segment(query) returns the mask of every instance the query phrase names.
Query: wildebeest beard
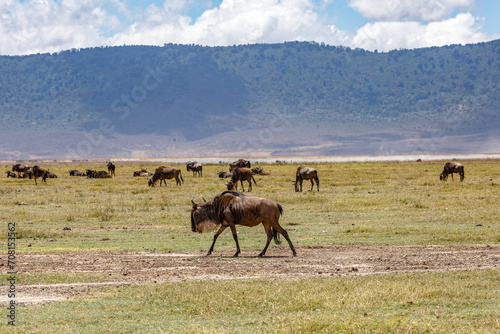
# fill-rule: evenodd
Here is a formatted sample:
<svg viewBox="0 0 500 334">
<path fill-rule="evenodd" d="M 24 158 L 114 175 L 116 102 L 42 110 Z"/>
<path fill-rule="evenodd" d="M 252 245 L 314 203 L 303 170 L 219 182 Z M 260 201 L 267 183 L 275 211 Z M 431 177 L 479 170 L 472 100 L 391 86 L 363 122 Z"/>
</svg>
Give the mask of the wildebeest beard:
<svg viewBox="0 0 500 334">
<path fill-rule="evenodd" d="M 234 191 L 226 191 L 217 196 L 212 200 L 201 204 L 201 208 L 203 211 L 203 216 L 197 224 L 194 219 L 194 212 L 198 209 L 193 207 L 191 214 L 191 223 L 192 231 L 201 233 L 213 231 L 224 221 L 224 211 L 229 203 L 229 202 L 223 200 L 223 195 L 228 193 L 235 196 L 239 196 L 243 197 L 244 195 L 238 192 Z"/>
</svg>

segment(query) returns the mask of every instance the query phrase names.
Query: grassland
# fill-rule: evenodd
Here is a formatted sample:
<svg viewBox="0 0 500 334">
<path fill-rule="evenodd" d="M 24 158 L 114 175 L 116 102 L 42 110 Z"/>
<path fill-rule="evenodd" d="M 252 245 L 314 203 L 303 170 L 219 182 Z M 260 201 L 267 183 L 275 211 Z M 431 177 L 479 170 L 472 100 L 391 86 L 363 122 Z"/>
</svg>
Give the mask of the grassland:
<svg viewBox="0 0 500 334">
<path fill-rule="evenodd" d="M 500 305 L 499 269 L 436 273 L 396 273 L 380 276 L 342 277 L 296 280 L 260 280 L 175 282 L 162 284 L 107 288 L 92 296 L 80 296 L 69 301 L 40 306 L 24 306 L 19 309 L 19 329 L 23 332 L 228 332 L 419 332 L 494 332 L 499 327 Z M 500 168 L 497 160 L 464 161 L 466 181 L 438 181 L 443 162 L 402 162 L 309 164 L 319 170 L 320 191 L 294 193 L 292 182 L 296 166 L 284 164 L 261 165 L 272 175 L 256 177 L 258 185 L 253 187 L 252 195 L 273 198 L 283 205 L 284 211 L 281 222 L 299 251 L 301 247 L 338 244 L 415 245 L 500 245 Z M 112 179 L 89 179 L 68 176 L 68 169 L 105 169 L 103 165 L 89 165 L 82 166 L 54 164 L 49 169 L 60 177 L 35 186 L 32 180 L 0 178 L 0 221 L 16 223 L 18 254 L 65 254 L 69 257 L 91 251 L 116 251 L 198 252 L 208 250 L 212 238 L 207 234 L 192 234 L 189 221 L 190 199 L 211 198 L 225 189 L 224 181 L 217 178 L 216 171 L 228 169 L 221 165 L 205 165 L 203 178 L 195 178 L 181 166 L 185 183 L 181 188 L 170 181 L 167 186 L 148 188 L 146 178 L 132 178 L 132 172 L 145 167 L 153 171 L 153 166 L 122 163 L 117 165 L 117 177 Z M 43 273 L 20 275 L 21 284 L 30 284 L 101 281 L 103 274 Z M 238 227 L 243 254 L 255 256 L 264 244 L 263 228 Z M 216 252 L 233 251 L 235 247 L 229 232 L 219 237 Z M 7 226 L 0 240 L 6 246 Z M 309 190 L 310 184 L 306 181 L 303 188 Z M 4 322 L 0 330 L 7 331 Z M 2 269 L 2 280 L 7 269 Z"/>
</svg>

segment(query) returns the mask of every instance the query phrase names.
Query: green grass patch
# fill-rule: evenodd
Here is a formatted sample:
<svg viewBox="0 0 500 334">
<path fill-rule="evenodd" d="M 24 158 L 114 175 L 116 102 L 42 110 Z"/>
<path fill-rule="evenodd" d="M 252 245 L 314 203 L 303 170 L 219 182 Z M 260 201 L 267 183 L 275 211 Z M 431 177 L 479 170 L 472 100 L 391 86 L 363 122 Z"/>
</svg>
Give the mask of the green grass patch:
<svg viewBox="0 0 500 334">
<path fill-rule="evenodd" d="M 95 296 L 43 306 L 24 307 L 19 309 L 17 329 L 23 332 L 34 333 L 58 332 L 87 333 L 103 332 L 112 333 L 296 333 L 312 333 L 316 332 L 347 333 L 427 332 L 438 333 L 496 333 L 500 324 L 500 272 L 492 270 L 446 273 L 421 273 L 310 279 L 304 280 L 259 280 L 188 282 L 111 288 Z"/>
</svg>

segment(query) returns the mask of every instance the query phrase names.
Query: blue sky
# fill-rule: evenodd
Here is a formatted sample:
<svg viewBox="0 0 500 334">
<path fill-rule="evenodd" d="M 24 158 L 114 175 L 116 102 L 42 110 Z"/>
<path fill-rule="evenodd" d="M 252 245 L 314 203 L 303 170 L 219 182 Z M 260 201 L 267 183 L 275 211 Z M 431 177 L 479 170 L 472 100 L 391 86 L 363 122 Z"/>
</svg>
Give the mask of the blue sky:
<svg viewBox="0 0 500 334">
<path fill-rule="evenodd" d="M 5 55 L 56 52 L 67 49 L 109 45 L 162 45 L 166 43 L 211 45 L 223 45 L 265 43 L 276 43 L 296 40 L 363 48 L 368 50 L 389 51 L 395 49 L 474 43 L 500 38 L 500 0 L 283 0 L 73 0 L 0 0 L 0 54 Z"/>
</svg>

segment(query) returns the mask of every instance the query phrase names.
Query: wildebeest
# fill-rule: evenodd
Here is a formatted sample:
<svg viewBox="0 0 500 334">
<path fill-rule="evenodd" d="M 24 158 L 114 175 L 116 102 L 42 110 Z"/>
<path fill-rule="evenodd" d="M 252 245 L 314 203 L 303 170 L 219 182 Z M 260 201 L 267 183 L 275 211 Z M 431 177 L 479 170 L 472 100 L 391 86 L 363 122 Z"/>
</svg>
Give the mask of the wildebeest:
<svg viewBox="0 0 500 334">
<path fill-rule="evenodd" d="M 235 191 L 225 191 L 209 202 L 197 203 L 191 200 L 193 206 L 191 212 L 191 225 L 192 231 L 200 233 L 218 228 L 207 256 L 211 254 L 218 236 L 229 226 L 236 244 L 236 252 L 232 257 L 236 257 L 241 253 L 240 249 L 235 225 L 240 225 L 252 227 L 261 224 L 263 225 L 267 236 L 267 242 L 259 257 L 264 256 L 270 243 L 273 238 L 278 245 L 280 242 L 278 233 L 282 234 L 288 242 L 294 256 L 296 256 L 296 251 L 288 235 L 287 231 L 282 228 L 279 223 L 279 217 L 283 212 L 282 205 L 271 199 L 247 196 Z"/>
<path fill-rule="evenodd" d="M 319 179 L 317 173 L 317 172 L 314 168 L 299 166 L 296 172 L 296 179 L 294 183 L 295 187 L 295 191 L 298 192 L 298 191 L 302 192 L 302 184 L 303 180 L 310 180 L 311 182 L 311 192 L 313 189 L 314 184 L 313 180 L 315 181 L 317 186 L 317 190 L 319 191 Z M 299 184 L 300 186 L 300 191 L 299 188 Z"/>
<path fill-rule="evenodd" d="M 59 177 L 55 174 L 49 171 L 47 171 L 46 174 L 46 178 L 57 178 Z"/>
<path fill-rule="evenodd" d="M 72 176 L 86 176 L 86 174 L 87 173 L 83 172 L 76 170 L 69 170 L 69 175 Z"/>
<path fill-rule="evenodd" d="M 243 181 L 247 181 L 249 183 L 249 187 L 248 192 L 252 191 L 252 179 L 255 185 L 257 185 L 257 184 L 253 176 L 253 173 L 251 169 L 247 168 L 235 168 L 232 172 L 231 179 L 227 184 L 228 191 L 229 190 L 237 190 L 238 185 L 238 181 L 240 181 L 243 190 L 244 192 L 244 188 Z"/>
<path fill-rule="evenodd" d="M 229 173 L 222 171 L 218 171 L 220 172 L 217 172 L 219 178 L 230 178 L 232 174 L 233 173 Z"/>
<path fill-rule="evenodd" d="M 29 171 L 30 167 L 25 165 L 19 164 L 20 163 L 13 165 L 12 170 L 14 172 L 22 173 L 27 172 Z"/>
<path fill-rule="evenodd" d="M 451 162 L 447 162 L 444 166 L 442 173 L 440 175 L 440 180 L 447 180 L 449 174 L 450 176 L 450 173 L 453 181 L 453 173 L 458 173 L 460 176 L 461 183 L 464 179 L 464 167 L 462 164 L 458 163 Z"/>
<path fill-rule="evenodd" d="M 194 172 L 193 173 L 193 176 L 198 175 L 201 177 L 202 177 L 202 164 L 195 161 L 196 162 L 187 162 L 186 164 L 188 173 L 190 171 Z"/>
<path fill-rule="evenodd" d="M 107 172 L 105 170 L 99 171 L 88 169 L 86 170 L 87 178 L 112 178 L 112 176 Z"/>
<path fill-rule="evenodd" d="M 7 177 L 10 178 L 21 178 L 21 175 L 18 174 L 9 170 L 10 171 L 5 172 L 7 173 Z"/>
<path fill-rule="evenodd" d="M 181 174 L 181 170 L 177 168 L 173 167 L 167 167 L 161 166 L 156 169 L 155 172 L 152 177 L 148 181 L 148 186 L 150 186 L 154 187 L 156 182 L 160 179 L 160 187 L 162 183 L 162 181 L 166 184 L 166 180 L 169 179 L 175 178 L 176 182 L 176 185 L 181 185 L 185 182 L 184 181 Z M 181 182 L 182 179 L 182 183 Z"/>
<path fill-rule="evenodd" d="M 264 175 L 268 175 L 272 174 L 268 171 L 264 171 L 261 167 L 256 167 L 252 169 L 252 172 L 255 174 L 262 175 L 266 176 Z"/>
<path fill-rule="evenodd" d="M 150 172 L 149 172 L 145 169 L 141 169 L 140 171 L 134 171 L 133 174 L 134 177 L 139 177 L 150 176 L 154 174 Z"/>
<path fill-rule="evenodd" d="M 251 168 L 251 164 L 250 161 L 242 159 L 240 159 L 238 160 L 233 161 L 229 164 L 229 168 L 230 172 L 232 172 L 234 168 Z"/>
<path fill-rule="evenodd" d="M 115 168 L 116 168 L 114 164 L 111 161 L 107 163 L 108 172 L 111 176 L 115 176 Z"/>
<path fill-rule="evenodd" d="M 46 182 L 47 175 L 47 171 L 45 169 L 38 167 L 40 166 L 35 165 L 31 170 L 31 176 L 34 177 L 35 181 L 35 184 L 37 184 L 37 178 L 42 178 L 42 181 Z"/>
</svg>

